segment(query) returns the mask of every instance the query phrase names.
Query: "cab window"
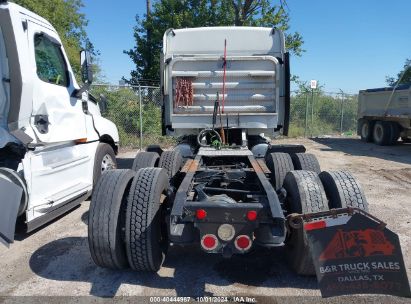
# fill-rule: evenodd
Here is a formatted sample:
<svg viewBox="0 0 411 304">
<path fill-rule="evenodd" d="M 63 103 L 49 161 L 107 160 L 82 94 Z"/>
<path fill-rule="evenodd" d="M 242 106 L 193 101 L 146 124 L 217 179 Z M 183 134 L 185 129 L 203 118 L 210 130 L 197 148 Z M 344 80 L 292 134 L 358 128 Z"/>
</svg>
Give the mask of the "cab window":
<svg viewBox="0 0 411 304">
<path fill-rule="evenodd" d="M 37 69 L 37 74 L 39 78 L 43 81 L 56 85 L 67 87 L 68 85 L 67 68 L 65 60 L 61 51 L 61 47 L 57 44 L 50 40 L 47 36 L 42 34 L 37 34 L 34 39 L 35 51 L 35 57 Z"/>
</svg>

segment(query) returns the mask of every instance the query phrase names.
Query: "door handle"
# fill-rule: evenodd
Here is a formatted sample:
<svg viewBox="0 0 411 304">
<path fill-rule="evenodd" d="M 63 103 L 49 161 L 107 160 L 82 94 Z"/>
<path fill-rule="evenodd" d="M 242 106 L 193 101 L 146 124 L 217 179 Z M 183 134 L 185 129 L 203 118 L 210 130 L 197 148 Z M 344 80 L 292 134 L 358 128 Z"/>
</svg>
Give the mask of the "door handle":
<svg viewBox="0 0 411 304">
<path fill-rule="evenodd" d="M 37 129 L 41 134 L 45 134 L 48 133 L 48 128 L 49 124 L 48 115 L 35 115 L 34 122 L 35 126 Z"/>
</svg>

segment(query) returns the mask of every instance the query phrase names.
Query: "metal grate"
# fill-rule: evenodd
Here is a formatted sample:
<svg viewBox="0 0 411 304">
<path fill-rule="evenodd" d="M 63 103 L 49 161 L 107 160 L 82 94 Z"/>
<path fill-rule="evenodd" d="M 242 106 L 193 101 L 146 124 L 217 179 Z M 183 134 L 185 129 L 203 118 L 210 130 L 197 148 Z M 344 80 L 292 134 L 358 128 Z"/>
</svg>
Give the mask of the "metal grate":
<svg viewBox="0 0 411 304">
<path fill-rule="evenodd" d="M 277 97 L 275 64 L 271 61 L 264 60 L 258 61 L 255 60 L 251 61 L 228 61 L 227 69 L 225 103 L 224 108 L 226 113 L 276 113 L 276 101 Z M 183 78 L 190 77 L 193 93 L 193 102 L 184 106 L 179 103 L 175 103 L 174 112 L 176 114 L 192 113 L 199 114 L 209 114 L 213 112 L 215 102 L 218 94 L 221 102 L 223 95 L 223 79 L 222 60 L 215 61 L 200 61 L 180 62 L 176 64 L 172 72 L 173 86 L 173 95 L 180 95 L 179 86 Z"/>
</svg>

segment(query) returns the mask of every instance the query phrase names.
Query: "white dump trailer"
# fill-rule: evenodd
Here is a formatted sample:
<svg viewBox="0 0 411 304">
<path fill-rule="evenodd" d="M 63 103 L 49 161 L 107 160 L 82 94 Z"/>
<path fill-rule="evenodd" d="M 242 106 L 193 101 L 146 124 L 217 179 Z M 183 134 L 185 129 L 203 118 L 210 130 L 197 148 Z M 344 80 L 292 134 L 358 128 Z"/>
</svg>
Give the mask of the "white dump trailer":
<svg viewBox="0 0 411 304">
<path fill-rule="evenodd" d="M 358 125 L 358 133 L 363 141 L 370 142 L 372 141 L 379 145 L 388 145 L 396 143 L 400 137 L 406 142 L 411 135 L 411 84 L 399 86 L 395 88 L 383 88 L 363 90 L 359 92 Z"/>
</svg>

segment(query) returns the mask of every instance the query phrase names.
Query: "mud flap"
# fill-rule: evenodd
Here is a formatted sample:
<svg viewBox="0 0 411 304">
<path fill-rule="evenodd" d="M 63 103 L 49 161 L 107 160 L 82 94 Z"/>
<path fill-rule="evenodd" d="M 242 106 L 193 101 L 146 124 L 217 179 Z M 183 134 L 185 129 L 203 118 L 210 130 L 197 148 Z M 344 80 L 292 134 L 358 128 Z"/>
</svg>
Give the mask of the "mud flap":
<svg viewBox="0 0 411 304">
<path fill-rule="evenodd" d="M 323 297 L 354 294 L 381 294 L 407 297 L 411 297 L 410 287 L 404 263 L 398 235 L 386 228 L 384 223 L 362 210 L 353 208 L 334 210 L 320 214 L 313 214 L 307 217 L 303 216 L 304 229 L 307 235 L 320 289 Z"/>
<path fill-rule="evenodd" d="M 1 198 L 0 205 L 1 210 L 0 215 L 0 243 L 2 243 L 8 247 L 10 243 L 14 243 L 14 238 L 16 221 L 19 208 L 22 196 L 23 190 L 15 184 L 4 179 L 0 177 L 0 194 Z"/>
</svg>

